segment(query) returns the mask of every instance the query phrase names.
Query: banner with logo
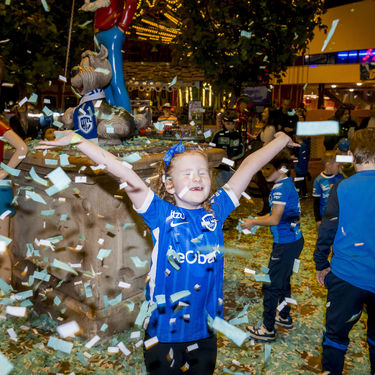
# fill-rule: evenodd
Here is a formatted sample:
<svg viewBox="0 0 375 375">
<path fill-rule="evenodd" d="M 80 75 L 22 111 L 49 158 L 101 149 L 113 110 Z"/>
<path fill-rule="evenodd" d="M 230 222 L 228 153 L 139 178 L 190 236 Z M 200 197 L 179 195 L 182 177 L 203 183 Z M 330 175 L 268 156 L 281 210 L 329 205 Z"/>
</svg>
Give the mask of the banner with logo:
<svg viewBox="0 0 375 375">
<path fill-rule="evenodd" d="M 368 63 L 360 64 L 360 80 L 375 80 L 375 62 L 366 62 Z"/>
</svg>

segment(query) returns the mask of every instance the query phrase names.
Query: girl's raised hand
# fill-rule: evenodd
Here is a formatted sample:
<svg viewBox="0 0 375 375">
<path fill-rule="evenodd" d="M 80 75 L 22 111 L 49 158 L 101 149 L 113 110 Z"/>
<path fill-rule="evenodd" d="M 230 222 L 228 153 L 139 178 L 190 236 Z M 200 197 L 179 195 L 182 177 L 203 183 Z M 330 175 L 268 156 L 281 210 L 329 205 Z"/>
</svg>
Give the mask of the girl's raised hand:
<svg viewBox="0 0 375 375">
<path fill-rule="evenodd" d="M 74 136 L 80 137 L 73 131 L 71 130 L 67 130 L 65 131 L 56 131 L 54 132 L 56 139 L 51 141 L 45 141 L 43 140 L 39 142 L 35 149 L 48 149 L 57 147 L 66 146 L 73 143 L 79 143 L 77 142 L 72 141 Z"/>
<path fill-rule="evenodd" d="M 300 147 L 300 144 L 293 142 L 293 140 L 285 133 L 280 131 L 276 133 L 275 132 L 274 138 L 281 137 L 285 137 L 289 139 L 287 145 L 285 146 L 292 147 Z"/>
</svg>

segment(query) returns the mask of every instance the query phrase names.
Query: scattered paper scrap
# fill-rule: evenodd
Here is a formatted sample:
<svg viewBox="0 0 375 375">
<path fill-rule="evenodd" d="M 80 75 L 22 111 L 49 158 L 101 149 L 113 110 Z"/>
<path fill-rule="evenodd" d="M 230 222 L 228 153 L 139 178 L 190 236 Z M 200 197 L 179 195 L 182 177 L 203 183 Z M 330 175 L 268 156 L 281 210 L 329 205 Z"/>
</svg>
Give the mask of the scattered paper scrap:
<svg viewBox="0 0 375 375">
<path fill-rule="evenodd" d="M 73 343 L 65 341 L 55 337 L 51 336 L 49 339 L 47 346 L 52 348 L 56 350 L 58 350 L 67 354 L 71 354 L 70 353 L 73 347 Z"/>
<path fill-rule="evenodd" d="M 127 356 L 132 353 L 126 348 L 126 347 L 123 342 L 120 342 L 118 345 L 118 347 L 122 353 L 126 356 Z"/>
<path fill-rule="evenodd" d="M 336 29 L 337 25 L 339 21 L 339 19 L 337 19 L 332 21 L 331 27 L 326 38 L 322 47 L 321 52 L 323 52 L 325 50 L 329 43 Z"/>
<path fill-rule="evenodd" d="M 150 349 L 151 347 L 155 345 L 159 342 L 157 337 L 155 336 L 145 341 L 144 343 L 146 350 Z"/>
<path fill-rule="evenodd" d="M 85 347 L 89 349 L 90 348 L 94 346 L 100 339 L 100 337 L 96 335 L 94 337 L 85 344 Z"/>
<path fill-rule="evenodd" d="M 265 346 L 265 362 L 267 362 L 270 356 L 271 352 L 271 345 L 266 343 Z"/>
<path fill-rule="evenodd" d="M 51 265 L 52 267 L 61 269 L 71 273 L 75 275 L 78 275 L 78 273 L 70 266 L 66 263 L 59 260 L 55 258 L 52 263 Z"/>
<path fill-rule="evenodd" d="M 57 327 L 57 331 L 62 338 L 73 337 L 80 331 L 80 328 L 77 322 L 75 321 L 70 321 L 72 322 L 68 322 Z"/>
<path fill-rule="evenodd" d="M 249 335 L 245 332 L 238 328 L 230 324 L 224 320 L 216 316 L 214 320 L 213 321 L 213 325 L 212 325 L 215 330 L 220 332 L 230 339 L 232 341 L 238 346 L 242 346 L 243 342 L 247 339 Z"/>
<path fill-rule="evenodd" d="M 7 305 L 9 306 L 6 306 L 6 314 L 18 317 L 25 317 L 26 315 L 26 307 L 11 306 Z"/>
<path fill-rule="evenodd" d="M 168 87 L 171 87 L 175 85 L 177 81 L 177 76 L 175 76 L 172 81 L 168 84 Z"/>
<path fill-rule="evenodd" d="M 353 163 L 353 156 L 351 155 L 336 155 L 336 162 L 349 163 Z"/>
<path fill-rule="evenodd" d="M 299 271 L 300 264 L 300 260 L 299 259 L 295 259 L 294 262 L 293 267 L 293 271 L 294 273 L 298 273 Z"/>
<path fill-rule="evenodd" d="M 140 260 L 138 256 L 132 256 L 131 259 L 136 267 L 138 268 L 142 268 L 145 267 L 148 261 L 147 260 L 141 261 L 143 260 Z"/>
<path fill-rule="evenodd" d="M 9 174 L 16 177 L 20 175 L 21 170 L 10 167 L 4 163 L 2 161 L 0 164 L 0 167 L 6 171 Z"/>
<path fill-rule="evenodd" d="M 206 139 L 211 137 L 212 133 L 210 129 L 204 132 L 204 136 Z"/>
<path fill-rule="evenodd" d="M 7 375 L 12 371 L 13 367 L 13 366 L 5 356 L 0 352 L 0 364 L 1 372 L 3 375 Z"/>
<path fill-rule="evenodd" d="M 170 294 L 170 299 L 171 303 L 174 303 L 181 299 L 186 297 L 190 295 L 192 293 L 188 290 L 184 290 L 172 294 L 171 296 Z"/>
<path fill-rule="evenodd" d="M 255 275 L 255 280 L 260 282 L 269 283 L 271 282 L 270 277 L 268 274 L 263 274 L 265 275 L 260 274 L 262 275 Z"/>
<path fill-rule="evenodd" d="M 251 38 L 252 34 L 252 32 L 247 32 L 249 31 L 242 30 L 240 35 L 243 37 L 247 38 Z"/>
</svg>

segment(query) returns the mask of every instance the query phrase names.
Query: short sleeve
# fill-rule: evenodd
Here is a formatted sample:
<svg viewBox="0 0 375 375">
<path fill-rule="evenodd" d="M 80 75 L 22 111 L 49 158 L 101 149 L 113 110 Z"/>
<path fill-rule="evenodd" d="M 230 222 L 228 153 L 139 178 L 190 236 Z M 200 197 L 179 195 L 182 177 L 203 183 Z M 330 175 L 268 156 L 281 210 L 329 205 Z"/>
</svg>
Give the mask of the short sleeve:
<svg viewBox="0 0 375 375">
<path fill-rule="evenodd" d="M 12 130 L 11 129 L 5 122 L 0 119 L 0 136 L 3 136 L 8 130 Z"/>
<path fill-rule="evenodd" d="M 235 194 L 232 190 L 228 184 L 226 184 L 216 192 L 213 196 L 210 201 L 213 209 L 215 213 L 215 218 L 223 222 L 235 208 L 239 206 L 239 202 Z"/>
<path fill-rule="evenodd" d="M 286 204 L 288 197 L 288 192 L 285 187 L 285 184 L 280 184 L 280 186 L 277 186 L 277 184 L 275 184 L 273 189 L 270 194 L 271 196 L 271 203 L 273 204 L 286 205 Z"/>
<path fill-rule="evenodd" d="M 159 226 L 160 226 L 161 217 L 164 221 L 166 217 L 167 207 L 168 203 L 159 198 L 150 188 L 148 194 L 144 202 L 141 207 L 137 209 L 133 205 L 133 209 L 141 216 L 149 228 L 152 230 Z"/>
<path fill-rule="evenodd" d="M 313 189 L 312 196 L 315 197 L 321 197 L 322 195 L 322 190 L 318 179 L 315 179 L 313 185 Z"/>
</svg>

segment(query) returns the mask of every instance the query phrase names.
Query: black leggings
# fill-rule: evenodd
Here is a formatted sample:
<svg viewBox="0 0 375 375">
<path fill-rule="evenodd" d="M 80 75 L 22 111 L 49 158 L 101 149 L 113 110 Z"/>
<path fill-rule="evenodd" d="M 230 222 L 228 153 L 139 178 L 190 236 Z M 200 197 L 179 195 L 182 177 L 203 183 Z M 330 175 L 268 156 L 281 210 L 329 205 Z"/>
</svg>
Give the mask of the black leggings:
<svg viewBox="0 0 375 375">
<path fill-rule="evenodd" d="M 327 298 L 326 319 L 326 331 L 323 338 L 323 348 L 322 365 L 323 371 L 330 371 L 330 374 L 335 375 L 342 374 L 344 366 L 344 359 L 349 341 L 349 333 L 353 326 L 359 321 L 362 311 L 366 304 L 368 317 L 367 322 L 367 340 L 369 347 L 369 351 L 371 367 L 371 375 L 375 374 L 375 294 L 367 290 L 361 289 L 337 277 L 334 273 L 331 272 L 326 275 L 324 282 L 328 290 Z"/>
<path fill-rule="evenodd" d="M 159 343 L 155 345 L 147 350 L 144 347 L 144 358 L 148 375 L 175 375 L 179 374 L 188 375 L 212 375 L 214 372 L 216 363 L 217 347 L 217 343 L 216 334 L 210 337 L 196 341 L 180 343 Z M 187 347 L 198 343 L 198 348 L 188 352 Z M 170 360 L 168 354 L 171 348 L 173 349 L 173 360 Z M 145 340 L 151 338 L 146 333 Z M 188 370 L 184 371 L 187 368 L 188 366 Z"/>
</svg>

